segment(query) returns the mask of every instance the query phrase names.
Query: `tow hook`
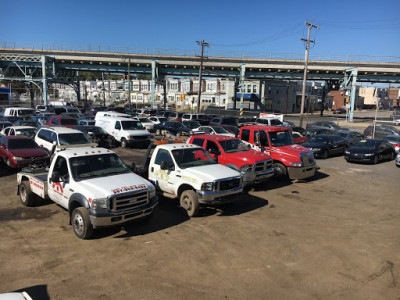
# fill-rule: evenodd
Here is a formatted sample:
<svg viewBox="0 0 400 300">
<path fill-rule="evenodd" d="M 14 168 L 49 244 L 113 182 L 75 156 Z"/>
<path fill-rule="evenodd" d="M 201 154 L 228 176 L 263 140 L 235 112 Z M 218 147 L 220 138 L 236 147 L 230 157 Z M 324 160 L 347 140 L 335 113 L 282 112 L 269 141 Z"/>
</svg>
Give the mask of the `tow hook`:
<svg viewBox="0 0 400 300">
<path fill-rule="evenodd" d="M 274 175 L 277 176 L 281 175 L 282 173 L 281 169 L 277 167 L 274 167 Z"/>
</svg>

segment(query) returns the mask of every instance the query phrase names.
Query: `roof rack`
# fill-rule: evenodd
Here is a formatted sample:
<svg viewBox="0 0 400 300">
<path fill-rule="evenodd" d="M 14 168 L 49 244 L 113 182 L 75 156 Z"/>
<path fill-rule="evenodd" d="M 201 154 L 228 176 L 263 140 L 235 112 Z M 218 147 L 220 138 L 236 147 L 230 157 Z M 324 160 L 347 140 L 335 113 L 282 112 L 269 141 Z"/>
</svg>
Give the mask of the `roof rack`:
<svg viewBox="0 0 400 300">
<path fill-rule="evenodd" d="M 98 146 L 98 144 L 96 143 L 90 143 L 86 144 L 82 144 L 68 145 L 57 145 L 56 148 L 60 150 L 65 150 L 71 148 L 76 148 L 91 147 L 93 148 Z"/>
</svg>

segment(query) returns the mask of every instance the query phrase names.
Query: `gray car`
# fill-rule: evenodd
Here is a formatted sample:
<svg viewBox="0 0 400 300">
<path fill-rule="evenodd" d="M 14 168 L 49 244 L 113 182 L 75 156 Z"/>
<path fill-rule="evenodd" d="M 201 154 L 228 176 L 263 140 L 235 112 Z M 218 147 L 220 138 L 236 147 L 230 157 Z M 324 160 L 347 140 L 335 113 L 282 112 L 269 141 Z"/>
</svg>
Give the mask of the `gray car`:
<svg viewBox="0 0 400 300">
<path fill-rule="evenodd" d="M 348 146 L 350 146 L 356 143 L 365 137 L 360 133 L 355 131 L 342 130 L 340 130 L 335 133 L 340 136 L 347 142 Z"/>
<path fill-rule="evenodd" d="M 399 153 L 400 147 L 400 135 L 390 135 L 386 136 L 382 139 L 392 144 L 395 149 L 396 152 Z"/>
<path fill-rule="evenodd" d="M 317 122 L 309 123 L 306 128 L 307 129 L 328 129 L 336 131 L 343 130 L 348 130 L 348 128 L 338 126 L 338 125 L 333 122 L 329 121 L 319 121 Z"/>
</svg>

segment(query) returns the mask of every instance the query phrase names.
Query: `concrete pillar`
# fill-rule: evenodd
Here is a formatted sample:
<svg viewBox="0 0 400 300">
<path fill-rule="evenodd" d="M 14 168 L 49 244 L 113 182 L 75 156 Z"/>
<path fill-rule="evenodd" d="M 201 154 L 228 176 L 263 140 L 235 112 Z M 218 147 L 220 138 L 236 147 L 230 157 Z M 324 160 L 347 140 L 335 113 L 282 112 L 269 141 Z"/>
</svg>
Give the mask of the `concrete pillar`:
<svg viewBox="0 0 400 300">
<path fill-rule="evenodd" d="M 42 55 L 41 57 L 42 69 L 42 98 L 44 105 L 47 105 L 48 95 L 47 86 L 46 69 L 46 56 Z"/>
</svg>

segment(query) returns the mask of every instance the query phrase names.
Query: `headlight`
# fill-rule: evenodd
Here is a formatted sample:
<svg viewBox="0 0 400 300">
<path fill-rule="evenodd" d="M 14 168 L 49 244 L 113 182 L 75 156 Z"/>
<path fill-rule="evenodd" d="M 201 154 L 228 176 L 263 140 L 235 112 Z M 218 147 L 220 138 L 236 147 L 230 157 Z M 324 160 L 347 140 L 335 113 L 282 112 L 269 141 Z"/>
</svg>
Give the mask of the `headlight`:
<svg viewBox="0 0 400 300">
<path fill-rule="evenodd" d="M 302 163 L 299 163 L 289 162 L 290 165 L 294 167 L 302 167 Z"/>
<path fill-rule="evenodd" d="M 350 151 L 346 150 L 345 153 L 346 154 L 350 154 Z"/>
<path fill-rule="evenodd" d="M 368 153 L 364 154 L 364 156 L 369 157 L 375 155 L 372 153 Z"/>
<path fill-rule="evenodd" d="M 243 172 L 248 172 L 252 171 L 253 166 L 251 165 L 243 165 L 240 170 Z"/>
<path fill-rule="evenodd" d="M 95 209 L 102 208 L 106 209 L 107 207 L 107 198 L 98 198 L 100 199 L 96 199 L 92 200 L 91 204 L 91 208 Z"/>
<path fill-rule="evenodd" d="M 21 161 L 25 159 L 21 157 L 20 157 L 12 157 L 12 159 L 16 161 Z"/>
<path fill-rule="evenodd" d="M 148 185 L 150 198 L 152 198 L 156 196 L 156 190 L 154 186 L 152 185 L 150 185 L 149 187 Z"/>
<path fill-rule="evenodd" d="M 205 182 L 207 183 L 203 183 L 201 187 L 201 190 L 204 191 L 212 191 L 214 187 L 214 183 L 212 182 Z"/>
</svg>

